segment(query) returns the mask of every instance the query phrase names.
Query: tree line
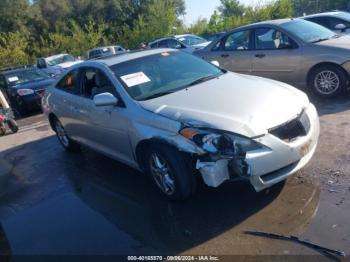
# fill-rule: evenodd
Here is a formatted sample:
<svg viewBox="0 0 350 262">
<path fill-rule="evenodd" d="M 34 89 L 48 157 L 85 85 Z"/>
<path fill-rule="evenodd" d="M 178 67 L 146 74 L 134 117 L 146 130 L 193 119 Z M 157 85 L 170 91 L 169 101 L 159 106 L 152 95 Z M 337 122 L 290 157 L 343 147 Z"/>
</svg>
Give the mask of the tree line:
<svg viewBox="0 0 350 262">
<path fill-rule="evenodd" d="M 249 23 L 271 19 L 290 17 L 336 9 L 346 9 L 348 0 L 280 0 L 262 1 L 254 6 L 245 6 L 237 0 L 221 0 L 221 3 L 208 20 L 200 18 L 190 26 L 185 26 L 183 19 L 187 9 L 183 0 L 54 0 L 0 0 L 0 68 L 31 63 L 38 57 L 64 52 L 70 53 L 76 56 L 84 55 L 87 50 L 98 46 L 112 44 L 120 44 L 129 49 L 137 48 L 141 42 L 147 43 L 152 40 L 164 36 L 189 32 L 201 35 L 224 31 Z"/>
</svg>

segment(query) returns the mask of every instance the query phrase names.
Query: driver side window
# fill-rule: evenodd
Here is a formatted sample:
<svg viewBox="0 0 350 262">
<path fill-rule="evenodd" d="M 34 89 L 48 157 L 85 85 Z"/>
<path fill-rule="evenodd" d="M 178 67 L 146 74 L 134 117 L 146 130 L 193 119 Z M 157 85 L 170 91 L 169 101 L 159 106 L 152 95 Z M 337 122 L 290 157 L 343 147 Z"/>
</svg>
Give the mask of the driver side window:
<svg viewBox="0 0 350 262">
<path fill-rule="evenodd" d="M 249 50 L 250 48 L 250 31 L 248 30 L 244 31 L 235 32 L 229 35 L 226 39 L 224 43 L 223 48 L 226 51 L 240 51 Z"/>
<path fill-rule="evenodd" d="M 81 75 L 81 84 L 83 97 L 84 96 L 88 98 L 93 99 L 94 96 L 99 94 L 108 92 L 116 96 L 116 90 L 114 86 L 107 76 L 106 77 L 105 73 L 98 69 L 94 68 L 84 68 Z"/>
<path fill-rule="evenodd" d="M 182 47 L 182 45 L 177 40 L 173 39 L 169 39 L 168 42 L 168 47 L 174 49 L 178 49 Z"/>
</svg>

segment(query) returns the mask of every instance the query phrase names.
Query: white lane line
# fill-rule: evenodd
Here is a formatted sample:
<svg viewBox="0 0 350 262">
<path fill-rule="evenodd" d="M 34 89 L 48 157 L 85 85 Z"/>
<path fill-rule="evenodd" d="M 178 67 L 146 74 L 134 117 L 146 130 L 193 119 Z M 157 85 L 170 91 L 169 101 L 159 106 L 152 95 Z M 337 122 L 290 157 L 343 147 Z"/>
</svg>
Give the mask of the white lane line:
<svg viewBox="0 0 350 262">
<path fill-rule="evenodd" d="M 19 132 L 22 132 L 37 128 L 49 125 L 49 122 L 47 121 L 40 121 L 42 122 L 33 123 L 35 124 L 26 125 L 21 127 L 20 125 L 19 129 Z"/>
</svg>

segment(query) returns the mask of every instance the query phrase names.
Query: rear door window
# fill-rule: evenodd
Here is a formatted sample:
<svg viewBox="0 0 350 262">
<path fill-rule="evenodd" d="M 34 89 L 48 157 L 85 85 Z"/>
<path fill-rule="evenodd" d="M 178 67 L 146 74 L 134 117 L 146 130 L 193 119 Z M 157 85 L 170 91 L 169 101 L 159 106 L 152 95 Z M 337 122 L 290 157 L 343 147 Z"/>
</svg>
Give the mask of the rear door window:
<svg viewBox="0 0 350 262">
<path fill-rule="evenodd" d="M 292 40 L 285 34 L 273 28 L 269 28 L 267 27 L 265 28 L 259 28 L 255 30 L 255 45 L 257 50 L 267 50 L 284 49 L 288 47 L 292 46 Z"/>
<path fill-rule="evenodd" d="M 78 95 L 79 94 L 80 94 L 79 76 L 79 70 L 77 69 L 71 71 L 59 81 L 56 87 L 57 88 L 63 91 Z"/>
</svg>

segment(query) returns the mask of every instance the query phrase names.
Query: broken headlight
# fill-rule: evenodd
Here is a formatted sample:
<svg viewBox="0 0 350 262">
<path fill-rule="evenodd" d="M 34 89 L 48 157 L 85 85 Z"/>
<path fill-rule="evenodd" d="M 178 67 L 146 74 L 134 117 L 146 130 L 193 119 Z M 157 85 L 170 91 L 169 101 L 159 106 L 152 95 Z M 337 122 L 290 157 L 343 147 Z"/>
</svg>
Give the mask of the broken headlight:
<svg viewBox="0 0 350 262">
<path fill-rule="evenodd" d="M 180 131 L 181 135 L 191 140 L 198 146 L 202 148 L 206 151 L 214 154 L 219 152 L 228 154 L 237 152 L 237 150 L 245 152 L 252 151 L 262 148 L 263 146 L 257 142 L 251 139 L 235 134 L 229 133 L 225 133 L 220 131 L 212 130 L 208 130 L 192 128 L 185 128 Z"/>
</svg>

